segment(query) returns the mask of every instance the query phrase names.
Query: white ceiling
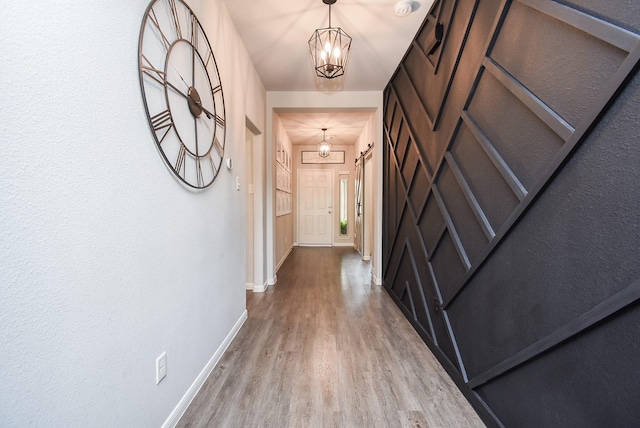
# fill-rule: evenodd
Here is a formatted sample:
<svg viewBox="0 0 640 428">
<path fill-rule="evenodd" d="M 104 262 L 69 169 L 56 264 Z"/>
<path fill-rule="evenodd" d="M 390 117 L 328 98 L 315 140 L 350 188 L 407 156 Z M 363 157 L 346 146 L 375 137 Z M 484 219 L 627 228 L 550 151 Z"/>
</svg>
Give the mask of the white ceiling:
<svg viewBox="0 0 640 428">
<path fill-rule="evenodd" d="M 351 145 L 356 142 L 366 123 L 372 115 L 372 111 L 350 111 L 336 110 L 323 112 L 311 111 L 302 111 L 298 110 L 288 112 L 276 111 L 282 122 L 293 145 L 306 144 L 316 144 L 322 140 L 323 134 L 322 128 L 327 128 L 326 139 L 333 145 Z"/>
<path fill-rule="evenodd" d="M 399 0 L 339 0 L 331 7 L 332 27 L 340 27 L 352 37 L 351 53 L 344 76 L 330 80 L 315 77 L 308 52 L 308 41 L 315 29 L 327 27 L 329 8 L 322 0 L 223 0 L 230 14 L 267 91 L 382 91 L 398 65 L 432 4 L 433 0 L 413 1 L 413 13 L 405 17 L 395 16 L 395 5 Z M 308 112 L 287 112 L 282 118 L 289 136 L 295 144 L 317 139 L 321 134 L 320 128 L 328 127 L 336 139 L 353 142 L 364 124 L 363 112 L 352 112 L 350 117 L 325 112 L 319 115 Z"/>
</svg>

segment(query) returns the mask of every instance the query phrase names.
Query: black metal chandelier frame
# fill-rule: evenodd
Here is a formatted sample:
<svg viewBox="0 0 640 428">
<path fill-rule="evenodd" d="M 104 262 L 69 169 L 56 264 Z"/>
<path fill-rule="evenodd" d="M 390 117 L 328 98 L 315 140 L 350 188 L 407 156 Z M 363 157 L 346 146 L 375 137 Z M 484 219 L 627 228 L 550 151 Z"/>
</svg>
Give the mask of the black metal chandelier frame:
<svg viewBox="0 0 640 428">
<path fill-rule="evenodd" d="M 321 0 L 329 6 L 329 26 L 326 28 L 316 29 L 308 42 L 311 58 L 316 75 L 323 78 L 332 79 L 344 75 L 349 55 L 352 38 L 343 30 L 339 27 L 331 27 L 331 6 L 337 0 Z"/>
</svg>

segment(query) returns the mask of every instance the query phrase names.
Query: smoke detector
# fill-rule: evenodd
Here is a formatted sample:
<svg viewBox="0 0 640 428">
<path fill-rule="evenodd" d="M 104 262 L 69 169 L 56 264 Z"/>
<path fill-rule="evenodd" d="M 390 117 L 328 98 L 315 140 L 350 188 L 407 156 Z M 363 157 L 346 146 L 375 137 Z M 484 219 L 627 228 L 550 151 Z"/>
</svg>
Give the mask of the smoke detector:
<svg viewBox="0 0 640 428">
<path fill-rule="evenodd" d="M 403 0 L 398 2 L 395 5 L 395 14 L 399 17 L 403 17 L 407 16 L 412 13 L 413 9 L 413 1 Z"/>
</svg>

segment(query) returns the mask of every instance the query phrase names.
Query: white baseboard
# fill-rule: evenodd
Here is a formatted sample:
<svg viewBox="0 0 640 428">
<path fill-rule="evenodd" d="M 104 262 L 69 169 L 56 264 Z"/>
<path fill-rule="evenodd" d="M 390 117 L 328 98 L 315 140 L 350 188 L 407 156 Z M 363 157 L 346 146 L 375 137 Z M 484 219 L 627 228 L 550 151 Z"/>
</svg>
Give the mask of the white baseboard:
<svg viewBox="0 0 640 428">
<path fill-rule="evenodd" d="M 353 247 L 353 243 L 351 242 L 337 242 L 332 244 L 334 245 L 332 246 L 337 247 Z"/>
<path fill-rule="evenodd" d="M 245 286 L 247 290 L 253 290 L 254 288 L 254 284 L 252 283 L 246 283 Z"/>
<path fill-rule="evenodd" d="M 258 286 L 254 286 L 252 289 L 253 292 L 259 292 L 257 293 L 264 292 L 265 292 L 269 286 L 267 282 L 266 282 L 263 284 Z"/>
<path fill-rule="evenodd" d="M 382 280 L 379 278 L 373 273 L 372 274 L 372 280 L 376 285 L 381 286 L 382 284 Z"/>
<path fill-rule="evenodd" d="M 214 354 L 210 359 L 177 405 L 162 426 L 162 428 L 171 428 L 175 427 L 179 420 L 183 415 L 194 398 L 203 385 L 210 374 L 215 367 L 230 344 L 248 317 L 248 313 L 246 309 L 245 310 Z"/>
<path fill-rule="evenodd" d="M 371 260 L 371 256 L 370 255 L 368 256 L 364 256 L 363 255 L 362 260 L 366 261 L 370 261 Z"/>
<path fill-rule="evenodd" d="M 274 277 L 271 279 L 267 281 L 267 286 L 271 286 L 276 284 L 277 280 L 277 274 L 274 274 Z"/>
</svg>

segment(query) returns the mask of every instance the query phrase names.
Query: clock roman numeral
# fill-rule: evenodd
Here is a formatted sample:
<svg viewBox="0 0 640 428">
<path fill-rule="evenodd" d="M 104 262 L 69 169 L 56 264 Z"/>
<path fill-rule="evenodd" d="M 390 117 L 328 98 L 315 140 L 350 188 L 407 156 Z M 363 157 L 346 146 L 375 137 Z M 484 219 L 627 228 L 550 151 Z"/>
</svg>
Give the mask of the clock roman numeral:
<svg viewBox="0 0 640 428">
<path fill-rule="evenodd" d="M 155 131 L 159 131 L 161 129 L 168 127 L 172 127 L 173 125 L 171 114 L 171 112 L 167 109 L 155 115 L 151 118 L 152 125 Z"/>
<path fill-rule="evenodd" d="M 185 163 L 186 151 L 186 147 L 182 144 L 181 143 L 180 147 L 174 168 L 176 172 L 177 173 L 184 178 L 185 176 L 186 170 Z"/>
<path fill-rule="evenodd" d="M 166 79 L 166 75 L 163 71 L 158 69 L 154 67 L 144 54 L 142 54 L 142 60 L 144 63 L 141 62 L 140 66 L 142 73 L 148 76 L 155 81 L 164 86 Z"/>
<path fill-rule="evenodd" d="M 213 59 L 213 54 L 211 50 L 208 50 L 204 63 L 205 64 L 205 68 L 209 66 L 209 62 Z"/>
<path fill-rule="evenodd" d="M 152 8 L 149 14 L 149 18 L 152 23 L 156 29 L 162 39 L 163 45 L 167 51 L 168 51 L 171 45 L 171 44 L 163 32 L 159 24 L 159 22 L 155 12 Z"/>
<path fill-rule="evenodd" d="M 214 164 L 214 162 L 210 152 L 207 155 L 207 159 L 208 159 L 212 175 L 214 178 L 217 174 L 217 170 Z"/>
<path fill-rule="evenodd" d="M 222 158 L 224 154 L 224 149 L 222 145 L 220 143 L 217 137 L 214 137 L 214 146 L 219 156 Z"/>
<path fill-rule="evenodd" d="M 216 114 L 215 117 L 216 122 L 219 126 L 224 127 L 225 127 L 225 122 L 224 118 L 223 118 Z"/>
<path fill-rule="evenodd" d="M 198 48 L 198 29 L 199 27 L 197 18 L 193 15 L 191 15 L 191 43 L 193 47 L 197 50 Z"/>
<path fill-rule="evenodd" d="M 176 8 L 175 0 L 169 0 L 169 4 L 171 11 L 172 22 L 178 39 L 182 39 L 182 34 L 181 27 L 180 25 L 178 12 Z"/>
<path fill-rule="evenodd" d="M 201 158 L 200 157 L 196 157 L 196 172 L 197 186 L 199 187 L 203 187 L 204 185 L 204 180 L 201 162 Z"/>
<path fill-rule="evenodd" d="M 150 118 L 151 123 L 154 131 L 158 133 L 164 130 L 164 133 L 161 138 L 157 142 L 162 143 L 167 135 L 170 131 L 174 125 L 172 119 L 171 112 L 167 109 L 157 114 Z"/>
<path fill-rule="evenodd" d="M 222 90 L 222 89 L 221 85 L 216 85 L 218 86 L 214 87 L 212 92 L 213 94 L 214 95 Z"/>
</svg>

